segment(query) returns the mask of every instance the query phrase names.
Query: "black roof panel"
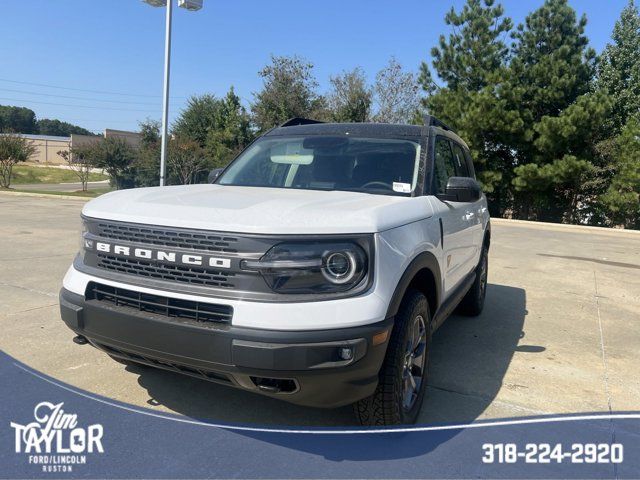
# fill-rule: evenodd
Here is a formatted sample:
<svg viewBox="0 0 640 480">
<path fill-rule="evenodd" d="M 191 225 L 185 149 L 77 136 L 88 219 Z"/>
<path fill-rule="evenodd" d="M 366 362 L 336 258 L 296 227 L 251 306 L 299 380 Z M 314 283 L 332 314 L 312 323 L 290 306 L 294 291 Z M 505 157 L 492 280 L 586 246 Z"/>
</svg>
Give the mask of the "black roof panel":
<svg viewBox="0 0 640 480">
<path fill-rule="evenodd" d="M 427 132 L 424 126 L 375 123 L 318 123 L 312 124 L 283 127 L 277 127 L 267 133 L 266 136 L 301 135 L 346 135 L 348 134 L 356 136 L 390 137 L 405 136 L 418 137 Z"/>
</svg>

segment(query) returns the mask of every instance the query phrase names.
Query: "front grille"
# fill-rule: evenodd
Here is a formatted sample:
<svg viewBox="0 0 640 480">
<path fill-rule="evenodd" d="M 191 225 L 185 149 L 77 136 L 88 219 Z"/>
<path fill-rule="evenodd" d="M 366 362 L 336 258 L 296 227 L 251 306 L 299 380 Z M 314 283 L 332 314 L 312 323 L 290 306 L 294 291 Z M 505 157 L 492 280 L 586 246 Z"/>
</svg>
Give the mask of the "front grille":
<svg viewBox="0 0 640 480">
<path fill-rule="evenodd" d="M 219 233 L 211 233 L 203 231 L 194 231 L 153 226 L 132 225 L 114 222 L 97 222 L 96 227 L 96 234 L 101 237 L 115 240 L 169 247 L 200 250 L 211 252 L 237 253 L 237 246 L 238 238 Z"/>
<path fill-rule="evenodd" d="M 149 294 L 111 286 L 90 282 L 87 287 L 85 295 L 87 300 L 93 300 L 121 308 L 130 309 L 174 318 L 194 321 L 200 323 L 231 324 L 234 309 L 230 306 L 177 299 L 153 294 Z"/>
<path fill-rule="evenodd" d="M 207 270 L 202 268 L 168 264 L 153 263 L 144 260 L 124 258 L 98 253 L 97 256 L 97 267 L 105 269 L 135 275 L 160 279 L 170 281 L 224 288 L 233 288 L 234 284 L 229 280 L 236 275 L 232 272 L 226 272 L 215 270 Z"/>
</svg>

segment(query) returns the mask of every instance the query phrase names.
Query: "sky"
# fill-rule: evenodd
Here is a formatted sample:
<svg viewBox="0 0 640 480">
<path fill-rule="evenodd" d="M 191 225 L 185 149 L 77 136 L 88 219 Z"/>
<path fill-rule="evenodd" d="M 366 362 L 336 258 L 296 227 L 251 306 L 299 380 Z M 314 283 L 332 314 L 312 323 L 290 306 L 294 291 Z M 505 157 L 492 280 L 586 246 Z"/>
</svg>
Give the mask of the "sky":
<svg viewBox="0 0 640 480">
<path fill-rule="evenodd" d="M 257 72 L 269 62 L 271 55 L 299 55 L 312 62 L 321 91 L 327 91 L 330 76 L 360 66 L 371 80 L 393 55 L 407 70 L 416 71 L 442 33 L 449 33 L 443 17 L 452 6 L 459 10 L 465 1 L 405 0 L 234 0 L 204 0 L 204 8 L 196 13 L 174 7 L 172 45 L 170 118 L 175 119 L 191 95 L 207 93 L 223 96 L 232 84 L 246 107 L 263 84 Z M 152 7 L 139 0 L 0 0 L 0 105 L 26 106 L 34 110 L 39 118 L 57 118 L 100 133 L 106 128 L 137 130 L 139 120 L 161 118 L 164 50 L 164 9 Z M 609 41 L 614 24 L 628 0 L 569 0 L 579 15 L 587 14 L 587 35 L 598 53 Z M 528 13 L 541 5 L 543 0 L 502 0 L 506 13 L 517 23 L 522 22 Z"/>
</svg>

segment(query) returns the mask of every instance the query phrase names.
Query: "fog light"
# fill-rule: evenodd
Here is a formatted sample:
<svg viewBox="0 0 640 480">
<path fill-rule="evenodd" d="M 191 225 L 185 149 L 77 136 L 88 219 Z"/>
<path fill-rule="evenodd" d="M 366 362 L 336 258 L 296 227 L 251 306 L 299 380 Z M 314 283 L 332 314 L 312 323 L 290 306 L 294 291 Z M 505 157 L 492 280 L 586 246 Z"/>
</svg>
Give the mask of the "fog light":
<svg viewBox="0 0 640 480">
<path fill-rule="evenodd" d="M 339 355 L 342 360 L 351 360 L 353 357 L 353 352 L 352 348 L 348 347 L 343 347 L 339 349 Z"/>
</svg>

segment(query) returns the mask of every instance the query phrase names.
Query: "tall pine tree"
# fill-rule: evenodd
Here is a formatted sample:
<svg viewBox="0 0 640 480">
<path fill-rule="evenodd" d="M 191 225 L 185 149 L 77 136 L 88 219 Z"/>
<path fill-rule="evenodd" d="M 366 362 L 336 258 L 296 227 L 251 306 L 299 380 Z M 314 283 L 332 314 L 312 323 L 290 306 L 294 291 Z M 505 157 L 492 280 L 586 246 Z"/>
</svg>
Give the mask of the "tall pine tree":
<svg viewBox="0 0 640 480">
<path fill-rule="evenodd" d="M 589 189 L 589 181 L 595 172 L 595 146 L 610 103 L 605 95 L 591 93 L 595 64 L 595 53 L 588 45 L 588 40 L 584 33 L 587 17 L 578 18 L 566 0 L 546 0 L 542 7 L 531 13 L 513 36 L 512 58 L 510 71 L 508 96 L 514 108 L 518 107 L 524 127 L 519 133 L 513 146 L 517 153 L 517 165 L 513 182 L 517 193 L 514 207 L 516 216 L 541 220 L 579 222 L 584 215 L 592 193 Z"/>
<path fill-rule="evenodd" d="M 490 208 L 493 215 L 501 215 L 508 206 L 510 182 L 513 163 L 513 151 L 508 145 L 509 136 L 520 130 L 522 125 L 517 111 L 511 110 L 501 95 L 508 62 L 508 48 L 504 39 L 512 27 L 512 19 L 505 17 L 503 7 L 492 0 L 468 0 L 461 11 L 457 12 L 452 8 L 445 17 L 445 22 L 452 30 L 448 37 L 441 35 L 438 46 L 431 50 L 433 68 L 437 77 L 445 83 L 442 87 L 438 86 L 427 64 L 423 62 L 421 69 L 420 83 L 427 96 L 423 102 L 425 110 L 451 125 L 468 143 L 477 166 L 478 176 L 490 200 Z"/>
<path fill-rule="evenodd" d="M 598 72 L 597 87 L 609 94 L 613 103 L 611 114 L 607 117 L 605 125 L 609 131 L 620 134 L 600 143 L 599 148 L 606 170 L 606 192 L 599 198 L 604 214 L 602 220 L 611 224 L 640 229 L 640 13 L 633 0 L 623 10 L 612 35 L 613 42 L 607 45 L 600 59 Z"/>
<path fill-rule="evenodd" d="M 617 133 L 621 131 L 631 117 L 636 117 L 640 115 L 640 13 L 633 0 L 630 0 L 628 5 L 624 8 L 619 19 L 615 25 L 612 36 L 613 43 L 608 44 L 601 56 L 598 71 L 597 86 L 611 96 L 613 103 L 612 111 L 607 120 L 607 126 Z"/>
<path fill-rule="evenodd" d="M 619 225 L 629 228 L 640 229 L 640 120 L 632 117 L 627 123 L 621 134 L 614 140 L 612 150 L 613 164 L 615 172 L 607 191 L 601 198 L 602 202 L 607 209 L 609 221 L 614 225 Z"/>
</svg>

